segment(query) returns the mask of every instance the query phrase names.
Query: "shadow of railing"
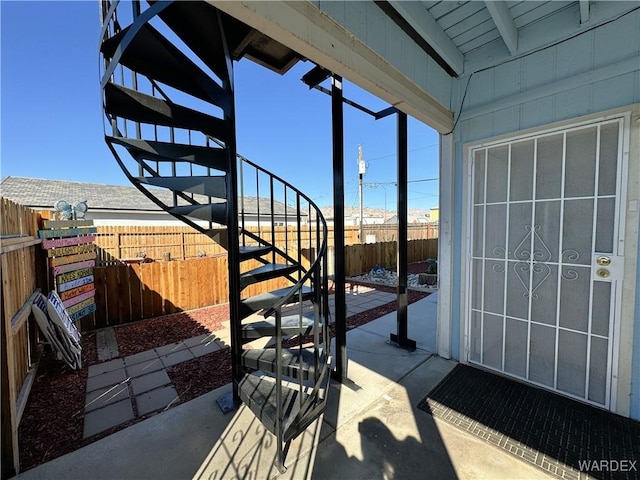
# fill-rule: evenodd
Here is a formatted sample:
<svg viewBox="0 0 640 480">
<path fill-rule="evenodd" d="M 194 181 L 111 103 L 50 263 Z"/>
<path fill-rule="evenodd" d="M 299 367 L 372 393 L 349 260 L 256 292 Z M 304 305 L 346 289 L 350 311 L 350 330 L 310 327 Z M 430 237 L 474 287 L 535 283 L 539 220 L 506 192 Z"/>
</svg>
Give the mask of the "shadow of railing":
<svg viewBox="0 0 640 480">
<path fill-rule="evenodd" d="M 412 382 L 412 372 L 426 364 L 433 354 L 426 351 L 407 352 L 390 345 L 384 336 L 371 330 L 356 329 L 349 332 L 348 344 L 351 354 L 349 366 L 349 380 L 343 383 L 334 383 L 330 386 L 328 403 L 323 415 L 290 444 L 285 464 L 288 468 L 285 478 L 456 478 L 456 474 L 433 417 L 417 411 L 416 405 L 425 393 L 421 379 L 408 387 L 403 382 Z M 275 439 L 260 423 L 247 407 L 242 406 L 225 422 L 226 426 L 193 478 L 221 479 L 226 478 L 259 479 L 274 478 L 279 475 L 274 463 L 276 456 Z M 419 306 L 413 308 L 415 317 L 420 317 Z M 386 331 L 386 321 L 382 319 L 381 328 Z M 436 344 L 434 339 L 425 342 Z"/>
</svg>

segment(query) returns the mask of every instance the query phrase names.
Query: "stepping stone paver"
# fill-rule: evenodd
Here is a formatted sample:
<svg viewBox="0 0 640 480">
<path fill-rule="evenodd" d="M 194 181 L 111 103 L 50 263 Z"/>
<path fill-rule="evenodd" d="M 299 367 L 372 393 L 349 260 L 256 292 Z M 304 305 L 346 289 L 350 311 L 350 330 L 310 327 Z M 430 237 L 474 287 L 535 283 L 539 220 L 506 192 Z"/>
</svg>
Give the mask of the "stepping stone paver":
<svg viewBox="0 0 640 480">
<path fill-rule="evenodd" d="M 126 367 L 126 371 L 130 377 L 137 377 L 151 373 L 165 368 L 159 357 L 129 366 Z"/>
<path fill-rule="evenodd" d="M 183 341 L 174 343 L 155 348 L 156 353 L 161 357 L 176 352 L 183 350 L 187 348 Z"/>
<path fill-rule="evenodd" d="M 119 368 L 119 369 L 107 372 L 88 378 L 86 388 L 87 392 L 91 392 L 98 389 L 115 385 L 125 381 L 127 377 L 126 376 L 124 368 Z"/>
<path fill-rule="evenodd" d="M 158 387 L 170 385 L 171 381 L 166 371 L 163 369 L 152 373 L 131 379 L 132 390 L 135 395 L 139 395 L 145 392 L 158 388 Z"/>
<path fill-rule="evenodd" d="M 124 361 L 127 366 L 129 366 L 146 361 L 153 360 L 159 357 L 153 349 L 146 351 L 140 353 L 125 357 Z"/>
<path fill-rule="evenodd" d="M 175 389 L 171 386 L 164 387 L 149 391 L 135 397 L 137 405 L 138 414 L 142 416 L 157 410 L 165 408 L 171 404 L 179 402 L 179 398 Z"/>
<path fill-rule="evenodd" d="M 95 390 L 87 394 L 85 402 L 85 412 L 92 411 L 129 398 L 129 386 L 125 383 L 114 386 Z"/>
<path fill-rule="evenodd" d="M 204 334 L 199 336 L 184 340 L 183 343 L 189 348 L 208 343 L 214 341 L 217 337 L 215 334 L 212 333 L 208 334 Z"/>
<path fill-rule="evenodd" d="M 195 357 L 199 357 L 225 348 L 225 346 L 217 340 L 215 340 L 208 343 L 201 344 L 193 347 L 189 349 L 194 356 Z"/>
<path fill-rule="evenodd" d="M 134 414 L 131 399 L 127 399 L 86 413 L 84 417 L 83 438 L 87 438 L 126 422 L 134 418 Z"/>
<path fill-rule="evenodd" d="M 112 326 L 98 330 L 96 334 L 97 355 L 99 360 L 103 361 L 119 357 L 119 353 L 115 331 Z"/>
<path fill-rule="evenodd" d="M 165 368 L 190 360 L 194 358 L 193 354 L 187 349 L 185 349 L 160 357 L 161 360 Z"/>
<path fill-rule="evenodd" d="M 88 371 L 88 377 L 93 377 L 98 375 L 116 370 L 124 367 L 123 359 L 115 359 L 110 361 L 89 366 Z"/>
</svg>

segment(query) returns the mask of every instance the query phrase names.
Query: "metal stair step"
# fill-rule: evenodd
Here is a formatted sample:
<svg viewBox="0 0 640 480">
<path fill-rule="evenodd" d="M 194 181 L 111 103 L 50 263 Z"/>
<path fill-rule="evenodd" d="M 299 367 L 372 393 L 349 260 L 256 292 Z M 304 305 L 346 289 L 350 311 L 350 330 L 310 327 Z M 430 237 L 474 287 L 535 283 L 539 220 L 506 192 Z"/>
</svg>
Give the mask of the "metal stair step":
<svg viewBox="0 0 640 480">
<path fill-rule="evenodd" d="M 226 202 L 221 202 L 222 203 L 203 204 L 185 205 L 173 207 L 168 210 L 171 214 L 196 218 L 202 220 L 223 224 L 226 224 L 226 211 L 227 209 Z"/>
<path fill-rule="evenodd" d="M 297 386 L 289 385 L 282 385 L 283 436 L 281 441 L 286 442 L 294 438 L 299 434 L 314 420 L 323 412 L 326 398 L 318 395 L 311 397 L 308 389 L 300 392 Z M 277 415 L 276 390 L 276 379 L 262 372 L 255 372 L 245 375 L 239 383 L 238 391 L 241 399 L 261 421 L 265 428 L 273 434 L 277 435 L 276 427 Z M 328 373 L 326 377 L 328 383 Z"/>
<path fill-rule="evenodd" d="M 244 288 L 252 284 L 276 278 L 285 276 L 298 270 L 299 266 L 295 265 L 280 264 L 268 263 L 269 264 L 262 265 L 240 275 L 240 287 Z"/>
<path fill-rule="evenodd" d="M 313 349 L 299 349 L 282 349 L 282 375 L 293 378 L 299 379 L 301 375 L 303 380 L 307 380 L 314 379 L 316 368 Z M 275 347 L 265 349 L 255 349 L 243 350 L 241 358 L 241 365 L 246 368 L 274 373 L 276 372 L 276 360 L 277 356 Z M 324 355 L 320 353 L 317 367 L 321 368 L 324 363 Z"/>
<path fill-rule="evenodd" d="M 221 228 L 203 229 L 202 232 L 210 238 L 216 243 L 223 247 L 224 249 L 228 250 L 228 236 L 226 228 L 222 227 Z"/>
<path fill-rule="evenodd" d="M 219 139 L 226 143 L 232 139 L 232 127 L 225 120 L 211 116 L 189 108 L 168 102 L 164 100 L 109 82 L 104 86 L 105 105 L 104 109 L 106 114 L 142 123 L 195 130 Z"/>
<path fill-rule="evenodd" d="M 142 183 L 165 188 L 175 191 L 192 193 L 226 200 L 226 178 L 223 174 L 222 176 L 187 176 L 165 177 L 138 177 L 137 180 Z"/>
<path fill-rule="evenodd" d="M 134 158 L 138 160 L 145 159 L 156 161 L 166 161 L 187 162 L 225 172 L 228 171 L 228 152 L 223 148 L 219 148 L 181 144 L 107 136 L 106 140 L 111 143 L 115 143 L 124 146 Z"/>
<path fill-rule="evenodd" d="M 272 246 L 268 245 L 257 245 L 255 246 L 240 246 L 240 260 L 243 261 L 260 257 L 269 253 L 272 251 Z"/>
<path fill-rule="evenodd" d="M 231 104 L 229 94 L 190 59 L 148 23 L 144 23 L 122 51 L 119 63 L 138 73 L 170 86 L 195 97 L 221 107 L 224 111 L 228 111 Z M 122 46 L 122 42 L 133 26 L 130 25 L 102 43 L 101 51 L 106 58 L 112 58 Z"/>
<path fill-rule="evenodd" d="M 291 336 L 294 335 L 305 335 L 313 333 L 314 321 L 314 312 L 309 312 L 301 315 L 299 314 L 284 316 L 281 319 L 281 330 L 283 335 Z M 266 319 L 243 324 L 242 327 L 242 340 L 249 341 L 264 337 L 276 336 L 276 323 L 275 318 L 271 317 Z M 319 326 L 323 325 L 322 319 L 320 319 Z"/>
<path fill-rule="evenodd" d="M 272 307 L 288 294 L 294 287 L 287 287 L 277 290 L 260 294 L 246 298 L 240 302 L 240 314 L 241 318 L 245 318 L 250 315 L 260 310 Z M 302 300 L 307 300 L 312 298 L 314 294 L 313 289 L 303 285 L 301 289 L 302 295 Z M 301 296 L 297 292 L 291 299 L 291 303 L 295 303 L 299 301 Z"/>
<path fill-rule="evenodd" d="M 225 57 L 224 48 L 219 29 L 218 12 L 216 8 L 204 2 L 174 2 L 161 11 L 159 16 L 180 39 L 224 82 L 229 82 L 229 66 Z M 154 4 L 158 0 L 150 0 L 149 4 Z"/>
</svg>

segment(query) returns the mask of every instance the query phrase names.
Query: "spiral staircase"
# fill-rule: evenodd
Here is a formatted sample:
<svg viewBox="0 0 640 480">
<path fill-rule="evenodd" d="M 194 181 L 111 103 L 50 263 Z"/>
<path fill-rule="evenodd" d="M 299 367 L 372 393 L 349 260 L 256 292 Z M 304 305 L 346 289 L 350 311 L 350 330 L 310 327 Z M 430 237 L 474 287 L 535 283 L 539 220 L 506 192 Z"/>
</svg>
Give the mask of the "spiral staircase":
<svg viewBox="0 0 640 480">
<path fill-rule="evenodd" d="M 289 442 L 305 430 L 322 412 L 326 404 L 331 362 L 328 322 L 327 231 L 325 220 L 316 205 L 297 188 L 236 153 L 233 63 L 244 55 L 283 72 L 297 59 L 281 45 L 265 50 L 265 37 L 205 2 L 101 1 L 101 77 L 106 143 L 130 182 L 158 206 L 225 247 L 228 253 L 231 344 L 234 403 L 244 402 L 277 440 L 276 466 L 282 471 Z M 270 348 L 244 348 L 247 343 L 268 336 Z M 211 278 L 208 288 L 225 279 Z"/>
</svg>

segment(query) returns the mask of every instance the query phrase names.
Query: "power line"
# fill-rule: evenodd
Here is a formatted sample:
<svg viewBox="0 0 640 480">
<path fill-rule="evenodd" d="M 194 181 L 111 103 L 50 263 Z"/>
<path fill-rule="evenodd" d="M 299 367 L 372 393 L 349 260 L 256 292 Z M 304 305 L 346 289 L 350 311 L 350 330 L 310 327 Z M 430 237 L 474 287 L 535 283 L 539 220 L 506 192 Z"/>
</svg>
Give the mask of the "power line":
<svg viewBox="0 0 640 480">
<path fill-rule="evenodd" d="M 370 182 L 363 184 L 370 187 L 374 187 L 381 185 L 390 185 L 397 186 L 397 182 Z M 430 178 L 414 180 L 408 180 L 407 183 L 421 183 L 425 182 L 438 181 L 440 177 L 433 177 L 435 178 Z"/>
<path fill-rule="evenodd" d="M 440 145 L 438 144 L 431 144 L 433 145 L 429 145 L 422 147 L 416 148 L 408 151 L 409 153 L 430 148 L 438 147 Z M 395 154 L 390 154 L 373 158 L 367 159 L 367 163 L 375 160 L 397 156 L 397 153 L 393 153 Z"/>
</svg>

